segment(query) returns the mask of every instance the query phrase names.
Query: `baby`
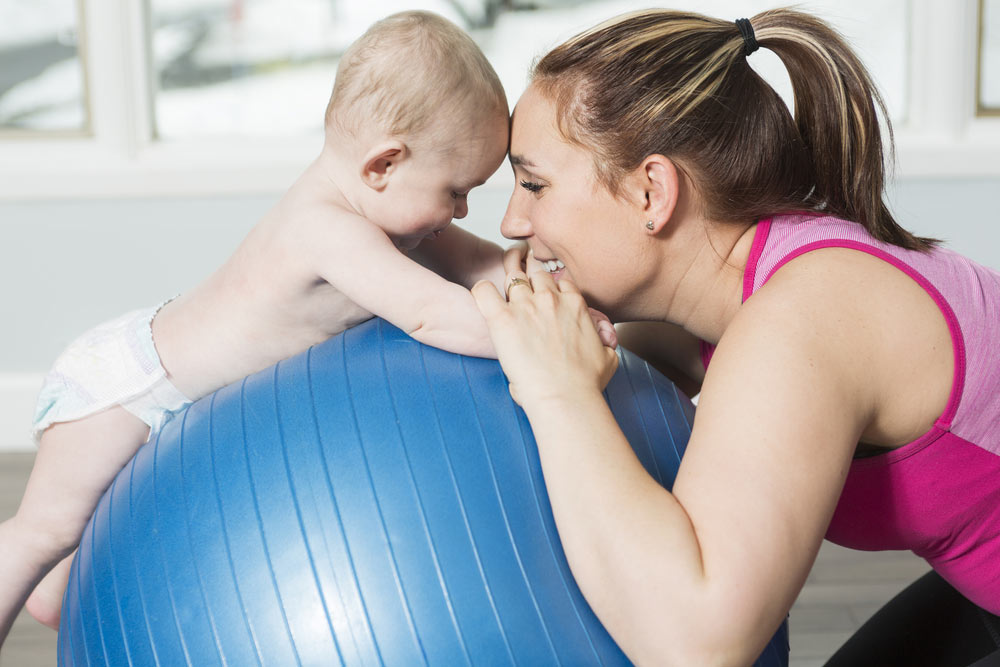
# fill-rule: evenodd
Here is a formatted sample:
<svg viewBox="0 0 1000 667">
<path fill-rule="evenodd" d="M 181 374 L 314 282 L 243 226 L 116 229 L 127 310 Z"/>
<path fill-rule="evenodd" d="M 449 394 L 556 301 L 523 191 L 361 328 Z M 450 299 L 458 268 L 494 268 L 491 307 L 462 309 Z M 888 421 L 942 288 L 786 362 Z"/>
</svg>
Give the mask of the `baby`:
<svg viewBox="0 0 1000 667">
<path fill-rule="evenodd" d="M 405 12 L 376 23 L 342 58 L 326 114 L 324 146 L 320 155 L 246 237 L 233 256 L 200 286 L 162 306 L 134 312 L 99 327 L 74 342 L 57 361 L 43 388 L 34 426 L 40 449 L 18 514 L 0 525 L 0 643 L 32 590 L 53 567 L 64 561 L 33 594 L 28 610 L 42 622 L 56 627 L 71 554 L 104 489 L 171 410 L 307 348 L 377 314 L 425 343 L 461 354 L 496 357 L 484 322 L 467 288 L 482 278 L 503 284 L 503 249 L 449 224 L 467 214 L 467 194 L 497 170 L 507 151 L 509 112 L 501 82 L 480 50 L 460 28 L 428 12 Z"/>
</svg>

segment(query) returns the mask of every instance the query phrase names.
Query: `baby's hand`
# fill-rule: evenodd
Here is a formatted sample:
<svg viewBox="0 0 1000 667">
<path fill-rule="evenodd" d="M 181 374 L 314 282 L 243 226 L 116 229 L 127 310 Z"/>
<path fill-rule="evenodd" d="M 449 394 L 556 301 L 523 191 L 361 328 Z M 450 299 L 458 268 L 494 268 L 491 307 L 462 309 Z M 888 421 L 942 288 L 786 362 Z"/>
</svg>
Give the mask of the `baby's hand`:
<svg viewBox="0 0 1000 667">
<path fill-rule="evenodd" d="M 609 318 L 603 313 L 589 306 L 588 308 L 591 318 L 601 340 L 604 345 L 612 349 L 616 349 L 618 345 L 617 334 L 615 329 Z"/>
</svg>

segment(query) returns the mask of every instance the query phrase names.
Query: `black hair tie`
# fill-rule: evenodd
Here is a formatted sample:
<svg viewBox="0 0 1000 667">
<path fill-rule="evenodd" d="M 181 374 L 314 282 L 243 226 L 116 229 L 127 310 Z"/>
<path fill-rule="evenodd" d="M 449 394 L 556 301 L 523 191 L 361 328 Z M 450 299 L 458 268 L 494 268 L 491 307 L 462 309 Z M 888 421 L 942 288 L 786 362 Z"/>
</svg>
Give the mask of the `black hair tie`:
<svg viewBox="0 0 1000 667">
<path fill-rule="evenodd" d="M 742 18 L 735 22 L 744 40 L 744 56 L 749 56 L 760 48 L 749 20 L 750 19 Z"/>
</svg>

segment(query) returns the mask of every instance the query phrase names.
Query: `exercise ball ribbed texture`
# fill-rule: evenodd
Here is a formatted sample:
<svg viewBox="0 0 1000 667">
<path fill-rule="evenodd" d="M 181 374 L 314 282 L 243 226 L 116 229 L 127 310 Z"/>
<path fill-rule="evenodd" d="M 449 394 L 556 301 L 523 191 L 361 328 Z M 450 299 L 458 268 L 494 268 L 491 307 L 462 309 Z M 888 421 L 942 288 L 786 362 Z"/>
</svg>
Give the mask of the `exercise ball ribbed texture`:
<svg viewBox="0 0 1000 667">
<path fill-rule="evenodd" d="M 64 600 L 59 641 L 59 665 L 393 665 L 626 665 L 630 663 L 596 618 L 575 584 L 559 542 L 529 424 L 510 396 L 498 362 L 454 355 L 418 343 L 377 318 L 198 401 L 170 420 L 115 479 L 85 531 Z M 632 354 L 622 351 L 620 368 L 605 391 L 609 404 L 645 468 L 664 485 L 670 486 L 689 435 L 693 406 L 673 385 Z M 784 624 L 756 664 L 768 667 L 788 664 L 787 628 Z"/>
</svg>

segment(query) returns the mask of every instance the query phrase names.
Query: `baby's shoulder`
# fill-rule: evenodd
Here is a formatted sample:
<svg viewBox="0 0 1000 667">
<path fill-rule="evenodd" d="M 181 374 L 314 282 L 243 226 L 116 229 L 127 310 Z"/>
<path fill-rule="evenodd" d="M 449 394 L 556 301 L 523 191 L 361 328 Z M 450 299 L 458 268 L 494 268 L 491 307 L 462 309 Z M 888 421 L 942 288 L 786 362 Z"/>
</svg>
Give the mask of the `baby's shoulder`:
<svg viewBox="0 0 1000 667">
<path fill-rule="evenodd" d="M 348 208 L 334 202 L 312 199 L 300 198 L 283 200 L 275 210 L 278 225 L 285 234 L 293 234 L 300 239 L 303 233 L 311 236 L 318 236 L 347 231 L 366 221 Z"/>
<path fill-rule="evenodd" d="M 382 230 L 362 216 L 347 208 L 332 202 L 312 201 L 308 202 L 290 202 L 280 207 L 277 223 L 278 235 L 287 242 L 303 249 L 307 252 L 314 251 L 325 253 L 334 252 L 340 249 L 347 249 L 352 252 L 362 251 L 370 244 L 383 242 L 388 239 Z"/>
</svg>

